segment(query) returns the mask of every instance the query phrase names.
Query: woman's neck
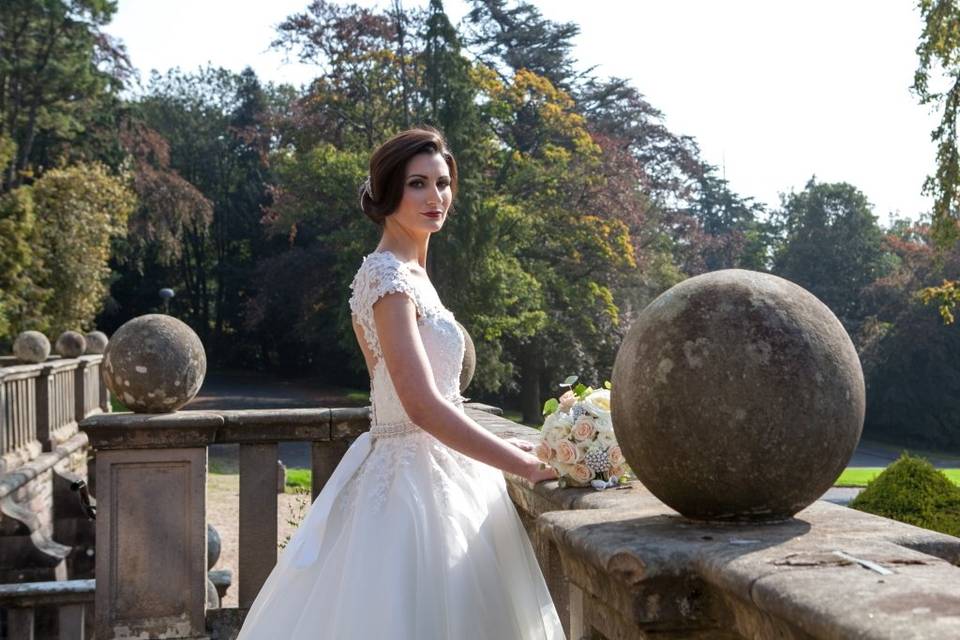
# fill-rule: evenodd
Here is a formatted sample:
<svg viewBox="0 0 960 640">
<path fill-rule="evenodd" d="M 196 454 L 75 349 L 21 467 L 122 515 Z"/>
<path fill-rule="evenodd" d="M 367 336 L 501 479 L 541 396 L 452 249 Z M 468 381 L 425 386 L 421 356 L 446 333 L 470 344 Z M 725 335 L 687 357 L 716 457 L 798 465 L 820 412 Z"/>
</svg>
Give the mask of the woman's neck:
<svg viewBox="0 0 960 640">
<path fill-rule="evenodd" d="M 383 234 L 377 248 L 378 251 L 383 250 L 389 251 L 402 261 L 407 262 L 415 262 L 422 268 L 426 269 L 426 262 L 429 240 L 429 235 L 425 235 L 422 239 L 415 239 L 405 236 L 399 236 L 395 233 L 392 233 L 390 229 L 386 229 Z"/>
</svg>

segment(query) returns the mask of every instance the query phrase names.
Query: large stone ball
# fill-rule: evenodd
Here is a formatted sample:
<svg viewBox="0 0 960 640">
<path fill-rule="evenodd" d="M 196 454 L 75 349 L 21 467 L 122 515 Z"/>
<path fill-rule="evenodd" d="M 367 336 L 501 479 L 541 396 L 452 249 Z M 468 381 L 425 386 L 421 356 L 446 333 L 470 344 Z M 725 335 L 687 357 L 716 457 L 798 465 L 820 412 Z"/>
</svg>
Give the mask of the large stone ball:
<svg viewBox="0 0 960 640">
<path fill-rule="evenodd" d="M 469 385 L 474 375 L 476 366 L 476 356 L 475 347 L 471 337 L 463 325 L 457 322 L 463 334 L 465 341 L 465 347 L 460 377 L 459 386 L 460 393 L 463 393 Z"/>
<path fill-rule="evenodd" d="M 115 332 L 106 347 L 103 364 L 104 378 L 109 389 L 132 411 L 142 413 L 156 413 L 173 412 L 191 400 L 199 390 L 206 372 L 206 357 L 202 343 L 194 331 L 180 320 L 164 314 L 148 314 L 130 320 Z"/>
<path fill-rule="evenodd" d="M 106 334 L 100 331 L 93 331 L 85 335 L 86 345 L 85 354 L 103 354 L 106 348 L 108 341 Z"/>
<path fill-rule="evenodd" d="M 78 357 L 84 353 L 86 347 L 86 343 L 84 335 L 76 331 L 72 331 L 68 330 L 63 332 L 58 338 L 55 344 L 55 349 L 56 353 L 65 358 L 74 358 Z"/>
<path fill-rule="evenodd" d="M 614 365 L 611 398 L 614 427 L 627 462 L 645 486 L 662 501 L 689 518 L 723 521 L 781 520 L 792 516 L 821 496 L 844 470 L 861 436 L 865 408 L 864 380 L 858 356 L 847 333 L 832 312 L 810 292 L 786 280 L 771 275 L 742 270 L 723 270 L 691 278 L 663 293 L 638 315 L 619 350 Z"/>
<path fill-rule="evenodd" d="M 42 332 L 30 330 L 19 334 L 15 340 L 13 346 L 13 353 L 16 358 L 21 361 L 31 363 L 37 363 L 44 362 L 50 354 L 51 350 L 51 346 L 47 337 Z"/>
</svg>

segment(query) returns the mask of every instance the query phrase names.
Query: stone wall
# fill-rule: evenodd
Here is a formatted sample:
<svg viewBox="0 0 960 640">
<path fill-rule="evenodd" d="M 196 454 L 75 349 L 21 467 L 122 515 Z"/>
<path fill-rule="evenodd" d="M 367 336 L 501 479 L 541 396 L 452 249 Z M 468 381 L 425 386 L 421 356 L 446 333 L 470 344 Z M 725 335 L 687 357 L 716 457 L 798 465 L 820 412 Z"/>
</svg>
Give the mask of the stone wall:
<svg viewBox="0 0 960 640">
<path fill-rule="evenodd" d="M 686 519 L 635 482 L 620 490 L 562 489 L 550 482 L 532 486 L 524 480 L 508 475 L 508 489 L 532 540 L 546 578 L 571 640 L 646 638 L 960 638 L 960 539 L 820 501 L 778 524 L 712 524 Z M 538 432 L 486 412 L 470 411 L 473 418 L 497 435 L 536 438 Z"/>
</svg>

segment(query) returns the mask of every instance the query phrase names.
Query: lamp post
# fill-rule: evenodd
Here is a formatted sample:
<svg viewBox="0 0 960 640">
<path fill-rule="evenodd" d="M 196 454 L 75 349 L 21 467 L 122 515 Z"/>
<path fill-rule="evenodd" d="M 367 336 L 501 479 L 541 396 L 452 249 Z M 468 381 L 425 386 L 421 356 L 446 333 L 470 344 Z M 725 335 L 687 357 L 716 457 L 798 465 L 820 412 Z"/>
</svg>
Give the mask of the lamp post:
<svg viewBox="0 0 960 640">
<path fill-rule="evenodd" d="M 168 314 L 168 310 L 169 300 L 175 296 L 174 290 L 170 288 L 163 288 L 158 292 L 163 301 L 164 314 Z"/>
</svg>

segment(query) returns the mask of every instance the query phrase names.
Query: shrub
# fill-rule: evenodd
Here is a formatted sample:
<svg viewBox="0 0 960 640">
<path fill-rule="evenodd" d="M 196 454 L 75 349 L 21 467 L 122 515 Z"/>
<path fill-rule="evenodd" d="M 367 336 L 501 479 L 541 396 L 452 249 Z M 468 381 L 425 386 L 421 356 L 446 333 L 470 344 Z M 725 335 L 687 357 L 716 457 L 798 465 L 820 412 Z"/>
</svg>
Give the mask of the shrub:
<svg viewBox="0 0 960 640">
<path fill-rule="evenodd" d="M 903 453 L 899 459 L 868 484 L 865 490 L 849 505 L 853 508 L 950 535 L 960 536 L 960 487 L 955 486 L 945 474 L 936 469 L 925 459 Z"/>
</svg>

